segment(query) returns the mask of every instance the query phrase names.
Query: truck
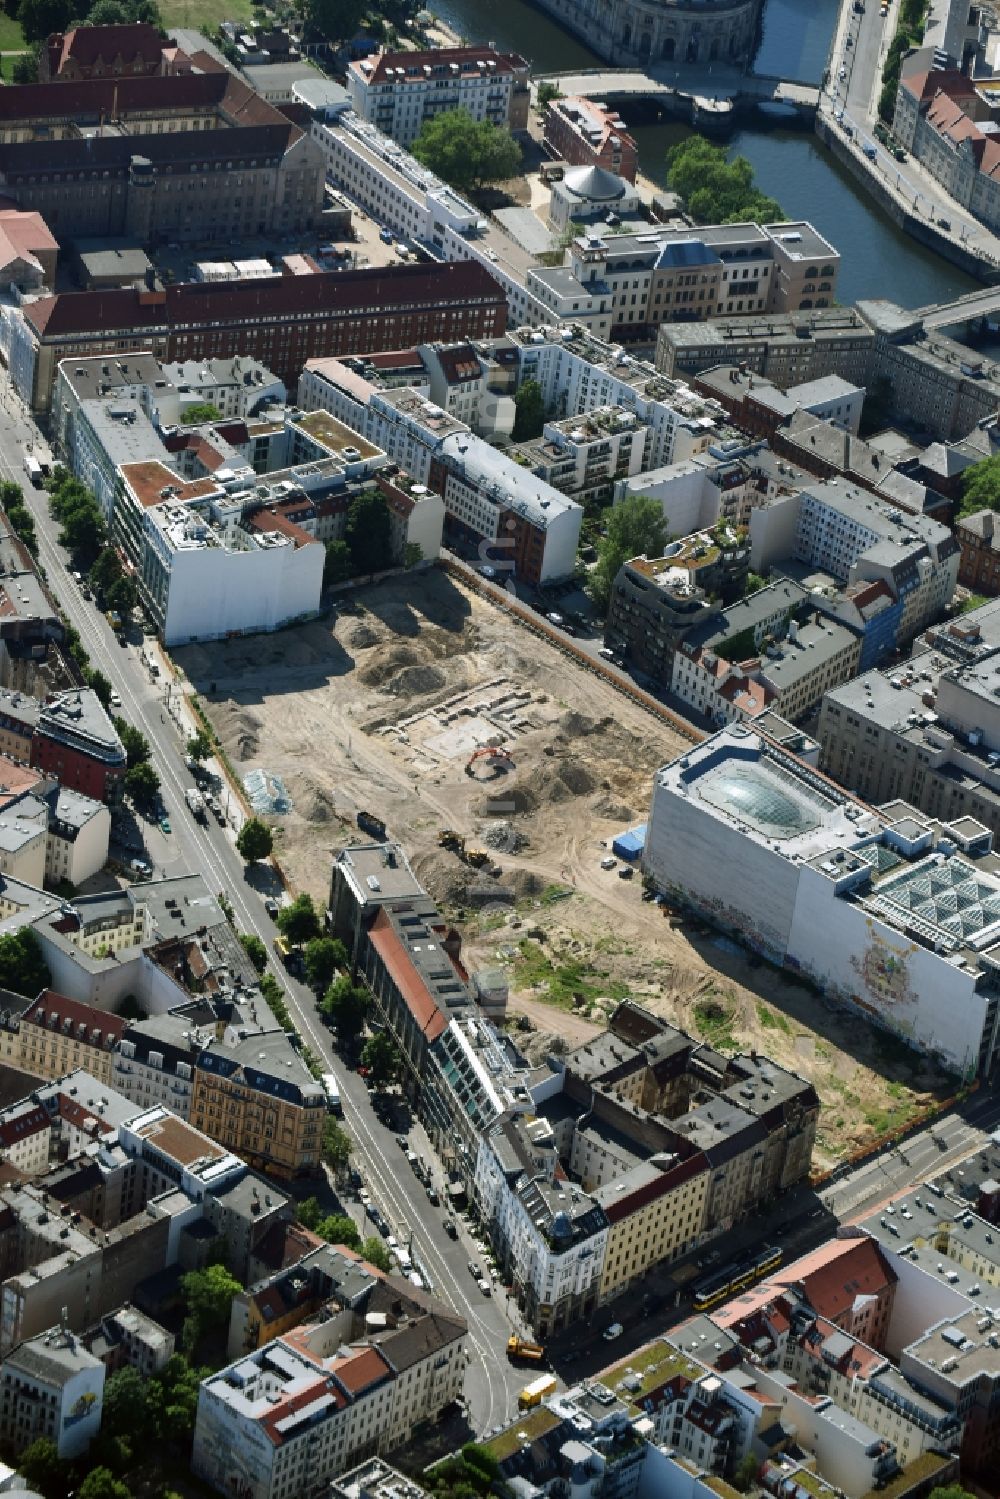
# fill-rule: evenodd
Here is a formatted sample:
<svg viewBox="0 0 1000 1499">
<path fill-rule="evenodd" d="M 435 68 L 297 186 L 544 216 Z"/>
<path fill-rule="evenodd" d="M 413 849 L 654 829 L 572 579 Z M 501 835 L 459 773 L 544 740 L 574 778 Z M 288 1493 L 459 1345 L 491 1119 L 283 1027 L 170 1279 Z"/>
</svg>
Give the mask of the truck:
<svg viewBox="0 0 1000 1499">
<path fill-rule="evenodd" d="M 384 840 L 386 836 L 386 826 L 383 820 L 374 814 L 366 810 L 359 810 L 356 816 L 356 822 L 359 829 L 369 834 L 377 840 Z"/>
<path fill-rule="evenodd" d="M 207 821 L 205 802 L 200 792 L 194 788 L 187 788 L 184 793 L 185 801 L 190 811 L 199 822 L 203 823 Z"/>
<path fill-rule="evenodd" d="M 336 1116 L 340 1116 L 342 1112 L 342 1107 L 339 1086 L 333 1073 L 322 1073 L 321 1081 L 327 1096 L 327 1103 L 329 1111 Z"/>
<path fill-rule="evenodd" d="M 523 1411 L 537 1407 L 543 1399 L 555 1393 L 557 1388 L 557 1381 L 553 1375 L 542 1375 L 530 1383 L 521 1390 L 518 1396 L 518 1408 Z"/>
<path fill-rule="evenodd" d="M 543 1346 L 521 1338 L 513 1333 L 507 1340 L 507 1357 L 512 1361 L 522 1361 L 536 1363 L 544 1362 L 545 1355 Z"/>
<path fill-rule="evenodd" d="M 38 459 L 30 454 L 26 454 L 24 458 L 24 469 L 33 487 L 37 488 L 41 487 L 43 478 L 42 467 Z"/>
</svg>

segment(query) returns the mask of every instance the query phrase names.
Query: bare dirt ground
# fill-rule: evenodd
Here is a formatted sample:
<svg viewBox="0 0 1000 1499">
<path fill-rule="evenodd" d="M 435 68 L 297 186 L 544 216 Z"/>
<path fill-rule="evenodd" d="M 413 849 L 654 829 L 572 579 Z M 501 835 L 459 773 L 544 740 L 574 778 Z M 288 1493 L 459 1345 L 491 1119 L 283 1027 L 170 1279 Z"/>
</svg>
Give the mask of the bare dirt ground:
<svg viewBox="0 0 1000 1499">
<path fill-rule="evenodd" d="M 765 966 L 752 967 L 737 945 L 682 924 L 642 899 L 641 878 L 625 880 L 599 866 L 615 833 L 646 819 L 653 771 L 681 751 L 671 730 L 445 575 L 434 570 L 360 591 L 330 619 L 271 635 L 182 648 L 175 658 L 200 695 L 231 761 L 242 773 L 260 767 L 283 778 L 294 804 L 290 814 L 275 820 L 276 852 L 291 882 L 326 904 L 332 855 L 355 834 L 358 808 L 375 811 L 403 845 L 420 880 L 462 928 L 471 967 L 501 963 L 510 974 L 512 1011 L 522 1015 L 523 1039 L 531 1054 L 574 1046 L 628 994 L 723 1050 L 756 1046 L 814 1082 L 825 1105 L 816 1164 L 828 1164 L 930 1103 L 946 1084 L 904 1048 Z M 446 827 L 488 853 L 488 868 L 473 869 L 437 842 Z M 471 776 L 465 766 L 474 748 L 501 744 L 513 759 L 505 769 L 481 758 Z"/>
</svg>

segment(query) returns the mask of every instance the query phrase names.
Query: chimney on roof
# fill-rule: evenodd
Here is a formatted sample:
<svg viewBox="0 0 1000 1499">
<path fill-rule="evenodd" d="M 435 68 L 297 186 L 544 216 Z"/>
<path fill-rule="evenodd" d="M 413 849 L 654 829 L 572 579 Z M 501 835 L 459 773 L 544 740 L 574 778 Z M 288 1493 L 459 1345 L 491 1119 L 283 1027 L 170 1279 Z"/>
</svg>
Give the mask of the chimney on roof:
<svg viewBox="0 0 1000 1499">
<path fill-rule="evenodd" d="M 991 540 L 994 533 L 994 512 L 990 510 L 986 512 L 983 518 L 983 533 L 984 539 Z"/>
</svg>

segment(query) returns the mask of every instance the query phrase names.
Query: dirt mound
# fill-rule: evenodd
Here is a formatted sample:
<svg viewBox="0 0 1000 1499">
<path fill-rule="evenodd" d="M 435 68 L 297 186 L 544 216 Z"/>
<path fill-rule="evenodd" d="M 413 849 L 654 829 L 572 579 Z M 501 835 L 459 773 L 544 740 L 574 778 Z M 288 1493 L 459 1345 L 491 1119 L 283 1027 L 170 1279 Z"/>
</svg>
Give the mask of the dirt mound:
<svg viewBox="0 0 1000 1499">
<path fill-rule="evenodd" d="M 382 637 L 369 624 L 362 622 L 354 626 L 347 637 L 347 644 L 353 649 L 368 649 L 381 643 Z"/>
<path fill-rule="evenodd" d="M 505 873 L 504 884 L 515 892 L 515 896 L 519 900 L 539 897 L 546 886 L 547 882 L 540 876 L 531 870 L 510 870 Z"/>
<path fill-rule="evenodd" d="M 559 767 L 557 777 L 573 795 L 586 795 L 594 791 L 597 787 L 598 783 L 594 776 L 582 765 L 571 761 Z"/>
<path fill-rule="evenodd" d="M 334 799 L 317 787 L 306 799 L 302 808 L 304 815 L 309 822 L 316 824 L 326 824 L 335 816 Z"/>
<path fill-rule="evenodd" d="M 263 722 L 254 714 L 246 710 L 242 710 L 235 715 L 234 720 L 236 755 L 239 760 L 246 761 L 252 759 L 257 755 L 259 748 L 259 733 Z"/>
<path fill-rule="evenodd" d="M 607 715 L 598 720 L 586 715 L 569 709 L 559 720 L 559 727 L 562 734 L 569 738 L 587 737 L 599 732 L 603 732 L 615 725 L 615 720 Z"/>
<path fill-rule="evenodd" d="M 382 684 L 381 690 L 392 695 L 402 697 L 417 697 L 437 692 L 447 686 L 448 679 L 444 672 L 433 666 L 413 664 L 405 667 L 394 676 Z"/>
<path fill-rule="evenodd" d="M 376 659 L 358 672 L 359 680 L 368 686 L 381 687 L 390 681 L 395 674 L 408 667 L 423 665 L 423 654 L 406 644 L 399 644 L 380 654 Z"/>
<path fill-rule="evenodd" d="M 501 817 L 526 816 L 535 813 L 539 808 L 541 800 L 535 792 L 527 787 L 518 784 L 510 785 L 505 783 L 498 786 L 493 795 L 486 797 L 474 807 L 475 814 L 480 817 Z"/>
<path fill-rule="evenodd" d="M 606 794 L 596 798 L 590 804 L 591 810 L 599 816 L 608 820 L 623 823 L 630 823 L 634 816 L 633 809 L 624 802 L 615 798 L 611 795 Z"/>
</svg>

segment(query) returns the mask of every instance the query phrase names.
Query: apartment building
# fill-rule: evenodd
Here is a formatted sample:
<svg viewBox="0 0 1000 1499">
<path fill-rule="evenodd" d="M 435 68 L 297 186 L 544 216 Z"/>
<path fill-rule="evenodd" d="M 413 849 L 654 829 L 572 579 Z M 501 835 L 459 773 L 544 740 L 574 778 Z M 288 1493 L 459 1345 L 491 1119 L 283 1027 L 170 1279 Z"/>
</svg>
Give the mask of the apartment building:
<svg viewBox="0 0 1000 1499">
<path fill-rule="evenodd" d="M 996 516 L 992 510 L 982 510 L 955 520 L 954 533 L 960 549 L 958 583 L 979 595 L 994 597 L 1000 592 L 1000 530 L 996 526 Z"/>
<path fill-rule="evenodd" d="M 61 1460 L 71 1460 L 83 1456 L 101 1428 L 105 1368 L 72 1332 L 56 1326 L 15 1346 L 0 1362 L 0 1437 L 17 1455 L 38 1439 L 51 1439 Z"/>
<path fill-rule="evenodd" d="M 147 350 L 164 362 L 240 357 L 259 360 L 292 390 L 305 363 L 314 357 L 359 354 L 418 343 L 442 334 L 450 338 L 498 336 L 506 326 L 506 301 L 496 279 L 479 264 L 438 263 L 266 278 L 245 283 L 236 281 L 173 283 L 161 291 L 120 290 L 67 292 L 26 303 L 11 319 L 10 371 L 18 391 L 35 412 L 47 412 L 59 361 L 84 355 L 107 357 Z"/>
<path fill-rule="evenodd" d="M 749 548 L 745 536 L 720 521 L 714 532 L 698 532 L 671 543 L 662 559 L 635 558 L 625 563 L 614 582 L 605 629 L 605 644 L 626 656 L 643 674 L 666 684 L 671 678 L 673 657 L 680 641 L 690 632 L 720 618 L 719 601 L 730 602 L 743 596 L 749 569 Z"/>
<path fill-rule="evenodd" d="M 581 504 L 602 505 L 612 498 L 614 484 L 639 473 L 644 465 L 648 429 L 637 423 L 633 412 L 620 408 L 595 409 L 582 417 L 568 417 L 546 422 L 539 438 L 518 444 L 514 459 L 530 467 L 531 472 L 565 494 L 576 497 Z"/>
<path fill-rule="evenodd" d="M 100 1082 L 111 1084 L 113 1080 L 113 1064 L 127 1023 L 121 1018 L 46 989 L 26 1009 L 20 1019 L 18 1030 L 18 1064 L 44 1078 L 58 1078 L 81 1068 Z"/>
<path fill-rule="evenodd" d="M 638 168 L 637 145 L 624 122 L 614 109 L 584 96 L 557 97 L 549 103 L 545 113 L 543 138 L 545 146 L 553 157 L 575 166 L 596 166 L 634 183 Z"/>
<path fill-rule="evenodd" d="M 412 52 L 385 51 L 347 64 L 347 89 L 354 112 L 405 147 L 413 143 L 427 121 L 448 110 L 463 109 L 474 118 L 518 132 L 528 129 L 530 64 L 516 53 L 499 52 L 492 45 L 484 47 L 448 47 Z"/>
<path fill-rule="evenodd" d="M 892 130 L 904 146 L 945 189 L 949 196 L 982 222 L 994 228 L 1000 225 L 1000 194 L 994 175 L 999 158 L 994 135 L 998 113 L 998 93 L 995 80 L 974 81 L 951 66 L 939 67 L 926 50 L 920 50 L 909 60 L 899 79 Z"/>
<path fill-rule="evenodd" d="M 993 603 L 927 631 L 915 644 L 911 660 L 896 668 L 869 672 L 827 694 L 822 705 L 817 733 L 822 749 L 823 770 L 873 804 L 899 797 L 929 816 L 949 822 L 977 824 L 1000 837 L 1000 778 L 997 761 L 1000 744 L 994 689 L 1000 682 L 1000 620 L 997 605 Z"/>
<path fill-rule="evenodd" d="M 121 797 L 126 764 L 125 752 L 108 714 L 91 688 L 74 688 L 54 695 L 39 706 L 31 740 L 30 763 L 58 781 L 61 787 L 98 802 L 114 805 Z M 68 801 L 63 809 L 69 814 L 72 810 Z"/>
<path fill-rule="evenodd" d="M 989 1075 L 996 1044 L 998 1000 L 990 942 L 993 898 L 999 893 L 988 831 L 929 821 L 903 801 L 890 803 L 875 812 L 742 724 L 721 731 L 656 775 L 642 868 L 660 890 L 771 959 L 808 976 L 834 1001 L 852 1007 L 962 1076 Z M 962 919 L 948 915 L 952 898 L 962 900 Z"/>
<path fill-rule="evenodd" d="M 191 1466 L 197 1477 L 223 1494 L 231 1494 L 235 1485 L 250 1499 L 271 1499 L 335 1477 L 367 1456 L 396 1448 L 410 1439 L 416 1427 L 433 1420 L 461 1393 L 465 1370 L 466 1324 L 435 1301 L 398 1331 L 391 1327 L 398 1314 L 387 1309 L 388 1330 L 375 1336 L 349 1307 L 340 1309 L 333 1300 L 328 1320 L 303 1324 L 207 1378 L 200 1388 Z M 357 1261 L 360 1277 L 370 1268 Z"/>
<path fill-rule="evenodd" d="M 146 1379 L 152 1378 L 163 1370 L 175 1351 L 175 1336 L 156 1321 L 133 1306 L 126 1304 L 105 1315 L 101 1320 L 83 1334 L 82 1341 L 88 1352 L 99 1358 L 108 1374 L 127 1367 L 135 1369 Z"/>
<path fill-rule="evenodd" d="M 313 1176 L 320 1170 L 323 1125 L 326 1118 L 326 1095 L 282 1030 L 253 1035 L 235 1044 L 214 1041 L 199 1052 L 195 1065 L 190 1107 L 190 1123 L 241 1156 L 252 1166 L 280 1177 Z"/>
<path fill-rule="evenodd" d="M 785 556 L 829 574 L 837 583 L 885 583 L 894 601 L 892 648 L 897 649 L 938 619 L 955 592 L 959 563 L 959 546 L 947 527 L 927 516 L 901 512 L 890 500 L 876 497 L 845 480 L 837 479 L 810 485 L 754 510 L 750 518 L 751 567 L 765 574 Z M 888 620 L 882 619 L 882 630 L 888 630 Z"/>
</svg>

